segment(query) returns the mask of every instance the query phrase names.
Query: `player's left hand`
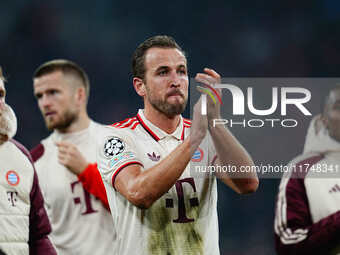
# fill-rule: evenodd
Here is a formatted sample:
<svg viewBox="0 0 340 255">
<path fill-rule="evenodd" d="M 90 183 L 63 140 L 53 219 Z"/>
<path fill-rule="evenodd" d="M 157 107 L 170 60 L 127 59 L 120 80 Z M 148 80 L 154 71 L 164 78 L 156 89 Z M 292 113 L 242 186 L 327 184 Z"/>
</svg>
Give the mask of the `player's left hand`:
<svg viewBox="0 0 340 255">
<path fill-rule="evenodd" d="M 59 163 L 63 165 L 67 168 L 72 172 L 77 175 L 84 171 L 88 165 L 89 164 L 81 153 L 75 145 L 69 142 L 63 141 L 59 141 L 61 142 L 56 142 L 56 144 L 58 148 L 58 159 Z"/>
<path fill-rule="evenodd" d="M 220 84 L 221 82 L 221 78 L 219 74 L 215 71 L 212 69 L 208 68 L 204 68 L 204 73 L 198 73 L 195 78 L 196 81 L 203 84 L 208 85 L 204 88 L 211 90 L 210 91 L 212 90 L 207 87 L 212 87 L 218 94 L 221 98 L 221 89 L 217 89 L 213 86 L 216 84 Z M 209 123 L 209 127 L 212 122 L 211 120 L 216 119 L 221 119 L 220 107 L 220 103 L 217 99 L 213 92 L 212 93 L 213 97 L 214 96 L 216 102 L 216 104 L 208 94 L 207 99 L 207 115 Z"/>
</svg>

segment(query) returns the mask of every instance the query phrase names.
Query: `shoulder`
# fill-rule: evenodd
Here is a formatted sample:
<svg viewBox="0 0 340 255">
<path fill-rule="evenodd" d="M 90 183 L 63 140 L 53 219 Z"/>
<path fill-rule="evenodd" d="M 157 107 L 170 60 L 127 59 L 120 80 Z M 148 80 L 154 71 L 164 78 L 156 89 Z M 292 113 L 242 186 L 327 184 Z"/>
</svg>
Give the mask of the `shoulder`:
<svg viewBox="0 0 340 255">
<path fill-rule="evenodd" d="M 305 177 L 308 173 L 311 167 L 319 162 L 325 158 L 325 155 L 321 153 L 307 153 L 298 156 L 291 161 L 288 165 L 292 171 L 290 172 L 291 177 L 304 179 Z"/>
<path fill-rule="evenodd" d="M 309 153 L 303 154 L 298 156 L 288 163 L 288 171 L 285 171 L 281 181 L 279 190 L 280 194 L 282 192 L 286 193 L 289 191 L 293 193 L 298 192 L 305 193 L 305 180 L 312 166 L 320 161 L 324 159 L 324 155 L 316 153 Z"/>
<path fill-rule="evenodd" d="M 53 144 L 52 139 L 52 133 L 51 135 L 44 139 L 37 145 L 31 149 L 30 150 L 30 154 L 33 160 L 33 162 L 37 162 L 39 160 L 46 154 L 46 150 L 48 146 L 52 146 L 49 144 Z"/>
<path fill-rule="evenodd" d="M 24 154 L 29 157 L 30 157 L 29 151 L 26 148 L 26 147 L 17 141 L 13 139 L 10 139 L 9 142 L 13 144 Z"/>
<path fill-rule="evenodd" d="M 35 147 L 30 150 L 30 153 L 34 162 L 35 162 L 42 157 L 45 151 L 45 148 L 43 144 L 41 143 L 39 143 L 39 144 L 35 146 Z"/>
<path fill-rule="evenodd" d="M 92 131 L 95 130 L 100 129 L 106 126 L 107 126 L 107 125 L 99 123 L 95 121 L 91 120 L 90 125 L 91 126 L 89 126 Z"/>
<path fill-rule="evenodd" d="M 34 171 L 34 166 L 32 158 L 29 152 L 26 148 L 26 147 L 17 141 L 13 139 L 10 139 L 5 145 L 7 146 L 2 148 L 1 154 L 5 157 L 4 158 L 8 162 L 6 162 L 8 166 L 14 167 L 15 169 L 18 168 L 16 171 L 21 172 L 19 171 L 27 170 L 25 174 L 33 173 Z"/>
<path fill-rule="evenodd" d="M 106 126 L 102 129 L 103 131 L 104 136 L 108 136 L 112 135 L 117 136 L 122 138 L 126 138 L 133 137 L 136 133 L 137 130 L 136 127 L 141 124 L 136 116 L 133 117 L 127 118 L 124 120 Z"/>
<path fill-rule="evenodd" d="M 23 155 L 24 153 L 24 156 L 28 158 L 30 162 L 33 162 L 32 158 L 29 151 L 26 148 L 26 147 L 22 145 L 22 144 L 17 141 L 13 139 L 10 139 L 9 142 L 13 144 Z"/>
<path fill-rule="evenodd" d="M 307 203 L 305 180 L 312 166 L 320 161 L 324 159 L 324 155 L 316 153 L 308 153 L 304 154 L 298 156 L 291 161 L 288 165 L 289 171 L 286 171 L 281 179 L 281 182 L 279 187 L 278 202 L 281 202 L 283 196 L 287 201 L 302 201 Z"/>
<path fill-rule="evenodd" d="M 191 127 L 191 125 L 192 121 L 189 119 L 183 118 L 183 123 L 185 127 Z"/>
<path fill-rule="evenodd" d="M 138 120 L 137 116 L 132 116 L 134 117 L 130 117 L 118 122 L 111 124 L 110 126 L 117 129 L 126 129 L 135 130 L 136 128 L 140 123 L 139 118 Z"/>
<path fill-rule="evenodd" d="M 130 147 L 134 147 L 139 132 L 137 132 L 136 128 L 139 123 L 136 117 L 131 117 L 133 118 L 128 118 L 122 121 L 114 123 L 115 124 L 105 126 L 101 128 L 99 134 L 97 134 L 97 147 L 101 152 L 102 148 L 103 148 L 121 145 Z"/>
</svg>

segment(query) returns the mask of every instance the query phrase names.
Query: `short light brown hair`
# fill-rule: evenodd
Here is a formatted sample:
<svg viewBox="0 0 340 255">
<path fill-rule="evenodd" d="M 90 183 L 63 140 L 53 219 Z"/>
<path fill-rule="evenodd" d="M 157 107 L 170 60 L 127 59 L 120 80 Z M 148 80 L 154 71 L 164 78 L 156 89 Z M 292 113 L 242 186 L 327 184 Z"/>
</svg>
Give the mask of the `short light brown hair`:
<svg viewBox="0 0 340 255">
<path fill-rule="evenodd" d="M 186 55 L 184 51 L 182 49 L 172 37 L 165 35 L 158 35 L 149 38 L 139 45 L 136 49 L 133 55 L 132 60 L 132 68 L 133 76 L 136 77 L 140 78 L 144 80 L 145 76 L 146 69 L 145 66 L 145 56 L 148 49 L 153 48 L 173 48 L 177 49 L 182 52 L 184 56 Z"/>
<path fill-rule="evenodd" d="M 55 59 L 57 60 L 53 60 L 46 62 L 38 67 L 35 71 L 33 77 L 33 79 L 38 78 L 56 71 L 61 71 L 64 75 L 69 74 L 74 76 L 80 80 L 85 89 L 87 99 L 88 99 L 90 92 L 90 84 L 88 76 L 86 73 L 80 66 L 73 62 L 68 60 L 62 59 Z"/>
</svg>

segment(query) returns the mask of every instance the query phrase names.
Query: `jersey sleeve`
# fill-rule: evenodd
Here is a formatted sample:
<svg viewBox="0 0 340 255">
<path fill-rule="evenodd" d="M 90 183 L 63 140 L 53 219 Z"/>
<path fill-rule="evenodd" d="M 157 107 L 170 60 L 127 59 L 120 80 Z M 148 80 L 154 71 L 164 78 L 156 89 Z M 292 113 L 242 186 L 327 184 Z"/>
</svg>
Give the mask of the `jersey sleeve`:
<svg viewBox="0 0 340 255">
<path fill-rule="evenodd" d="M 37 255 L 55 255 L 57 254 L 51 242 L 48 237 L 51 231 L 51 227 L 48 216 L 45 209 L 44 204 L 44 199 L 40 188 L 37 174 L 35 170 L 34 163 L 29 151 L 22 145 L 11 138 L 11 142 L 15 144 L 28 159 L 31 162 L 33 171 L 33 181 L 31 190 L 30 195 L 30 201 L 29 224 L 29 242 L 28 240 L 29 248 L 29 253 Z"/>
<path fill-rule="evenodd" d="M 84 188 L 91 194 L 100 199 L 102 203 L 105 207 L 106 209 L 110 210 L 107 198 L 106 190 L 104 185 L 96 163 L 92 164 L 89 164 L 85 170 L 81 173 L 78 176 L 78 178 L 81 182 Z"/>
<path fill-rule="evenodd" d="M 143 166 L 141 160 L 137 156 L 137 152 L 135 149 L 133 138 L 126 133 L 122 132 L 116 132 L 115 128 L 109 126 L 105 133 L 98 139 L 97 148 L 97 160 L 98 168 L 103 180 L 108 183 L 114 187 L 114 183 L 117 176 L 126 166 L 134 164 L 138 164 Z"/>
<path fill-rule="evenodd" d="M 277 254 L 282 255 L 291 254 L 289 255 L 308 254 L 328 254 L 327 251 L 339 244 L 340 224 L 340 212 L 337 212 L 326 217 L 317 222 L 313 223 L 310 211 L 307 194 L 305 188 L 304 179 L 292 175 L 289 177 L 283 177 L 280 186 L 276 206 L 276 210 L 274 227 L 275 233 L 275 242 Z M 308 162 L 309 166 L 313 165 L 320 158 L 314 157 L 315 158 L 310 158 Z M 302 166 L 306 166 L 308 164 L 301 164 Z"/>
<path fill-rule="evenodd" d="M 46 211 L 44 207 L 44 200 L 39 186 L 37 174 L 34 171 L 34 179 L 32 189 L 30 194 L 31 204 L 29 220 L 29 240 L 30 254 L 43 255 L 55 255 L 57 254 L 53 246 L 48 237 L 48 235 L 51 231 L 51 227 Z"/>
<path fill-rule="evenodd" d="M 49 219 L 53 219 L 53 211 L 51 210 L 51 206 L 49 200 L 48 202 L 48 197 L 49 197 L 46 193 L 48 189 L 48 185 L 46 181 L 43 181 L 47 178 L 45 178 L 46 170 L 40 165 L 43 164 L 44 157 L 43 156 L 45 152 L 45 147 L 43 143 L 40 143 L 32 149 L 30 151 L 30 155 L 33 161 L 38 178 L 40 180 L 39 183 L 40 190 L 44 198 L 44 206 L 47 213 Z"/>
</svg>

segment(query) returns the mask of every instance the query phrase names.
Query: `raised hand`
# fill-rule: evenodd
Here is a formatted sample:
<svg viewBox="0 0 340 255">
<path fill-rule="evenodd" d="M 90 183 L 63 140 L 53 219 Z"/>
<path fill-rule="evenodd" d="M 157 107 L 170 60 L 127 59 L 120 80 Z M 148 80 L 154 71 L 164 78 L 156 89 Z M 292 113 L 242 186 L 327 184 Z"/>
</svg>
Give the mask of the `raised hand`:
<svg viewBox="0 0 340 255">
<path fill-rule="evenodd" d="M 195 78 L 195 80 L 203 85 L 203 87 L 199 86 L 198 89 L 201 93 L 203 93 L 207 94 L 207 116 L 209 123 L 209 128 L 211 124 L 212 126 L 213 119 L 220 119 L 221 117 L 220 109 L 221 101 L 221 89 L 217 89 L 214 87 L 216 84 L 220 84 L 221 80 L 221 78 L 219 74 L 212 69 L 206 68 L 204 68 L 204 73 L 198 73 Z"/>
</svg>

